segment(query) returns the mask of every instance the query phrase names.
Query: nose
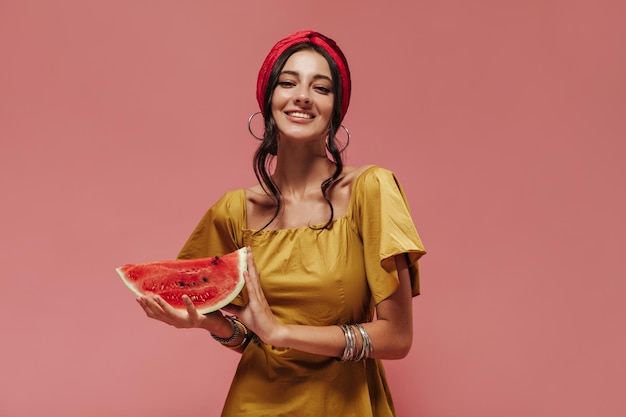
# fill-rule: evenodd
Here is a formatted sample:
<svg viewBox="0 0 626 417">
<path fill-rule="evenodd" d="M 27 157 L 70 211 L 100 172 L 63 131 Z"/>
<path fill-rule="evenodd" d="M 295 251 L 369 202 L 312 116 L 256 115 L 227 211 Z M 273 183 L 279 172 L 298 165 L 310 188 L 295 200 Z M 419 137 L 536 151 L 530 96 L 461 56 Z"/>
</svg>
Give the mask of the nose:
<svg viewBox="0 0 626 417">
<path fill-rule="evenodd" d="M 300 90 L 296 92 L 294 99 L 295 103 L 298 104 L 310 104 L 311 100 L 307 90 L 305 89 L 300 89 Z"/>
</svg>

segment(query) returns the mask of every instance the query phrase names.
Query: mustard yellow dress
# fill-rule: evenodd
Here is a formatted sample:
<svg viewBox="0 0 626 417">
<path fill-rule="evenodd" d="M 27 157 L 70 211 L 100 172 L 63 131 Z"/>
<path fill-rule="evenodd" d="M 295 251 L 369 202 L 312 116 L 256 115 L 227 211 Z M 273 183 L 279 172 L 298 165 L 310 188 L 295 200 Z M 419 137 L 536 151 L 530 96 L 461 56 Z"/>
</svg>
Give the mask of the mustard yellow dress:
<svg viewBox="0 0 626 417">
<path fill-rule="evenodd" d="M 309 227 L 255 232 L 246 228 L 246 197 L 244 189 L 228 192 L 207 212 L 179 254 L 180 259 L 189 259 L 223 254 L 250 245 L 260 272 L 262 288 L 275 316 L 284 323 L 318 326 L 372 321 L 375 304 L 390 296 L 398 286 L 394 255 L 408 253 L 413 295 L 419 295 L 418 260 L 425 252 L 412 220 L 403 190 L 393 172 L 372 165 L 355 180 L 346 214 L 334 220 L 330 229 L 320 231 Z M 356 362 L 341 362 L 336 359 L 273 346 L 259 342 L 249 344 L 240 359 L 222 414 L 226 417 L 297 416 L 331 417 L 336 416 L 383 417 L 394 416 L 393 404 L 381 361 L 372 359 Z M 246 303 L 244 290 L 234 303 L 240 305 Z"/>
</svg>

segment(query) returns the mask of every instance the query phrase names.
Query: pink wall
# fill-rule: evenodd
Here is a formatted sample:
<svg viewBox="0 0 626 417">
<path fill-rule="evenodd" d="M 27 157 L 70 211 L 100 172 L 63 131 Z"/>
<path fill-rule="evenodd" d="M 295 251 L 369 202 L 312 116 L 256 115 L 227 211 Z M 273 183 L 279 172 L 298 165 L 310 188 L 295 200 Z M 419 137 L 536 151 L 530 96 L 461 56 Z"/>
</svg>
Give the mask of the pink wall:
<svg viewBox="0 0 626 417">
<path fill-rule="evenodd" d="M 218 415 L 237 358 L 199 331 L 179 331 L 147 320 L 112 269 L 123 263 L 173 257 L 205 209 L 225 191 L 252 183 L 250 159 L 255 144 L 247 134 L 245 120 L 255 109 L 254 88 L 257 69 L 273 41 L 297 29 L 313 27 L 338 40 L 348 55 L 354 76 L 354 97 L 346 123 L 354 135 L 348 157 L 351 164 L 376 163 L 396 170 L 406 189 L 420 231 L 430 253 L 423 261 L 423 295 L 415 301 L 415 342 L 409 358 L 386 363 L 400 416 L 451 417 L 626 416 L 626 283 L 624 270 L 626 95 L 626 6 L 620 1 L 400 1 L 365 7 L 362 2 L 338 2 L 62 1 L 4 1 L 0 2 L 0 168 L 1 172 L 0 261 L 3 270 L 0 295 L 0 416 L 18 417 Z"/>
</svg>

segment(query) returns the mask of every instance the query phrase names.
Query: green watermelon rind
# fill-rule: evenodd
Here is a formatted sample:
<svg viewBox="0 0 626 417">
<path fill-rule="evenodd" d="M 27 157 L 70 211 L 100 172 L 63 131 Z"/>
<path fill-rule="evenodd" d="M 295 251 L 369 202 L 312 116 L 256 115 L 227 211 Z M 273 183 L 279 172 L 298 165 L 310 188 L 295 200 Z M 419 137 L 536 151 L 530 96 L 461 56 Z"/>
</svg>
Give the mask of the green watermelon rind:
<svg viewBox="0 0 626 417">
<path fill-rule="evenodd" d="M 233 301 L 241 292 L 245 284 L 245 280 L 243 274 L 243 272 L 247 270 L 247 248 L 245 247 L 237 250 L 239 262 L 238 268 L 239 274 L 235 289 L 226 297 L 218 303 L 206 308 L 197 308 L 197 312 L 200 314 L 207 314 L 221 309 Z M 127 288 L 131 290 L 138 297 L 146 295 L 140 291 L 131 283 L 127 280 L 125 275 L 122 270 L 123 266 L 115 269 L 118 274 Z M 175 308 L 177 310 L 181 309 Z"/>
</svg>

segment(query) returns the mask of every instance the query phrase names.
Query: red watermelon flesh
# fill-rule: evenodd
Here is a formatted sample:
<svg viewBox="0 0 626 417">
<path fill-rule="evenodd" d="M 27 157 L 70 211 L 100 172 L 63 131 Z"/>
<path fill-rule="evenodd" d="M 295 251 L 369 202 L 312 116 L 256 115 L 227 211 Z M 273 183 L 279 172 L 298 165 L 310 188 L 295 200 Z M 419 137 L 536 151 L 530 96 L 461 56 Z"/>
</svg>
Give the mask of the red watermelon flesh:
<svg viewBox="0 0 626 417">
<path fill-rule="evenodd" d="M 232 301 L 240 292 L 244 284 L 243 272 L 247 269 L 246 248 L 242 248 L 236 251 L 217 257 L 186 260 L 173 260 L 124 265 L 116 269 L 126 286 L 137 295 L 158 294 L 174 308 L 186 311 L 182 298 L 183 294 L 189 296 L 199 313 L 204 314 L 220 309 Z"/>
</svg>

